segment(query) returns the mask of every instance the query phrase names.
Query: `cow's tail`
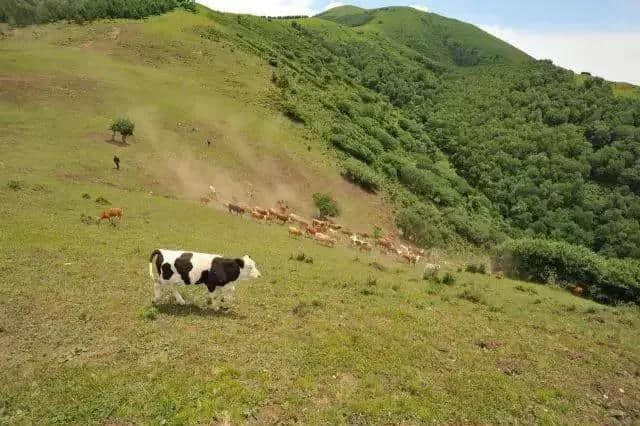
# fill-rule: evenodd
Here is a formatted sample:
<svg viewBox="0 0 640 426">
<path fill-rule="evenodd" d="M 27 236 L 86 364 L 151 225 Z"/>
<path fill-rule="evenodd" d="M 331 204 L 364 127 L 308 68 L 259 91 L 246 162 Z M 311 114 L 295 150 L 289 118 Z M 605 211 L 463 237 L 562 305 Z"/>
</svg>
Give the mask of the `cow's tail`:
<svg viewBox="0 0 640 426">
<path fill-rule="evenodd" d="M 160 250 L 156 249 L 151 254 L 149 260 L 149 274 L 152 280 L 155 280 L 155 277 L 153 273 L 153 261 L 156 256 L 161 255 L 161 254 Z"/>
</svg>

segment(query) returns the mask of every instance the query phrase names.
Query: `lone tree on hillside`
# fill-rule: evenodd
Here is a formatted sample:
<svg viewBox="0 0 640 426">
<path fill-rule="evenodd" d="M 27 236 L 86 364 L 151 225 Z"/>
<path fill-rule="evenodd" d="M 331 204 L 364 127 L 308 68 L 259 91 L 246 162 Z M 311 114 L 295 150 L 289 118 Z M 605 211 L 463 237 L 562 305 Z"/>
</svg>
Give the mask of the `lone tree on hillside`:
<svg viewBox="0 0 640 426">
<path fill-rule="evenodd" d="M 119 118 L 111 124 L 110 129 L 113 133 L 112 138 L 114 141 L 116 132 L 121 134 L 122 142 L 126 144 L 126 137 L 133 135 L 135 125 L 130 119 L 126 118 Z"/>
<path fill-rule="evenodd" d="M 317 207 L 321 217 L 335 217 L 340 214 L 340 210 L 337 202 L 333 199 L 331 195 L 323 193 L 313 193 L 313 199 L 316 206 Z"/>
</svg>

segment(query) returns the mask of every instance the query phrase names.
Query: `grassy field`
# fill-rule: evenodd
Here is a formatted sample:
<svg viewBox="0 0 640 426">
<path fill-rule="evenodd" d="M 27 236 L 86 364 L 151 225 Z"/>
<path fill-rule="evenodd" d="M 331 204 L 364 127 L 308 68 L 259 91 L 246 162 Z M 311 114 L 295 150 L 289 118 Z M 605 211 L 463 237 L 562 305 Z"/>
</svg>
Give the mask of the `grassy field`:
<svg viewBox="0 0 640 426">
<path fill-rule="evenodd" d="M 259 224 L 195 202 L 212 181 L 224 197 L 265 204 L 286 197 L 299 212 L 312 213 L 311 192 L 329 188 L 344 208 L 344 222 L 367 229 L 376 221 L 390 223 L 388 206 L 379 198 L 352 187 L 340 178 L 334 160 L 310 132 L 286 120 L 272 108 L 268 65 L 223 43 L 206 45 L 188 29 L 206 22 L 204 16 L 176 13 L 139 22 L 117 21 L 74 26 L 60 24 L 17 30 L 0 41 L 0 266 L 0 424 L 120 424 L 127 423 L 172 424 L 268 424 L 461 423 L 632 424 L 640 421 L 640 311 L 631 307 L 605 307 L 570 295 L 563 290 L 462 272 L 464 255 L 439 260 L 456 281 L 448 285 L 422 280 L 422 270 L 341 247 L 333 250 L 288 237 L 284 227 Z M 185 289 L 186 308 L 167 303 L 155 308 L 151 306 L 152 289 L 147 270 L 149 252 L 157 246 L 254 257 L 264 278 L 238 287 L 236 302 L 228 313 L 217 312 L 206 305 L 202 288 Z M 105 207 L 95 201 L 100 196 L 125 209 L 125 219 L 117 227 L 82 223 L 81 214 L 95 216 Z M 137 123 L 136 136 L 125 146 L 109 141 L 109 120 L 126 113 Z M 110 158 L 116 153 L 124 160 L 121 172 L 113 170 Z M 255 188 L 255 200 L 245 199 L 246 189 Z M 313 259 L 312 263 L 295 260 L 301 252 Z M 214 142 L 210 151 L 203 144 L 208 137 Z"/>
</svg>

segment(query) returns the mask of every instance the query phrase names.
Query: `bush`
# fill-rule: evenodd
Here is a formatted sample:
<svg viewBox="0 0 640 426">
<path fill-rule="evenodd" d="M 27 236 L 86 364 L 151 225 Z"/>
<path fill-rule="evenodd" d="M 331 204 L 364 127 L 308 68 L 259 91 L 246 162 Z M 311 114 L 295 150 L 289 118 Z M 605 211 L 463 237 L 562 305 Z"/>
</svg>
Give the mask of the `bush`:
<svg viewBox="0 0 640 426">
<path fill-rule="evenodd" d="M 486 274 L 486 265 L 484 264 L 470 264 L 466 266 L 465 270 L 466 272 L 482 274 Z"/>
<path fill-rule="evenodd" d="M 24 184 L 22 181 L 16 180 L 11 180 L 7 183 L 7 187 L 12 190 L 17 191 L 18 191 L 24 188 Z"/>
<path fill-rule="evenodd" d="M 476 289 L 465 289 L 462 293 L 458 295 L 459 298 L 477 304 L 487 305 L 487 301 L 484 295 Z"/>
<path fill-rule="evenodd" d="M 291 102 L 287 102 L 283 108 L 285 116 L 286 116 L 293 121 L 303 124 L 307 122 L 303 115 L 295 104 Z"/>
<path fill-rule="evenodd" d="M 331 137 L 330 141 L 333 146 L 350 155 L 370 165 L 374 160 L 375 156 L 373 152 L 366 146 L 357 142 L 357 141 L 342 134 L 338 134 Z"/>
<path fill-rule="evenodd" d="M 322 193 L 313 193 L 313 199 L 316 206 L 317 207 L 321 217 L 335 217 L 340 214 L 340 210 L 338 205 L 336 201 L 328 194 Z"/>
<path fill-rule="evenodd" d="M 354 159 L 348 159 L 344 164 L 343 178 L 357 184 L 367 191 L 375 193 L 381 188 L 381 182 L 377 174 L 369 168 L 366 164 Z"/>
<path fill-rule="evenodd" d="M 496 248 L 495 263 L 501 267 L 506 273 L 524 279 L 545 283 L 554 282 L 578 284 L 587 290 L 587 295 L 602 303 L 629 302 L 640 303 L 640 262 L 628 259 L 609 259 L 598 255 L 584 247 L 561 242 L 557 242 L 539 239 L 510 240 Z"/>
<path fill-rule="evenodd" d="M 128 118 L 124 117 L 116 120 L 111 124 L 110 129 L 113 133 L 112 135 L 112 139 L 115 139 L 115 133 L 121 133 L 122 142 L 126 144 L 126 137 L 133 135 L 133 133 L 135 128 L 135 124 Z"/>
<path fill-rule="evenodd" d="M 455 276 L 448 272 L 443 276 L 442 283 L 446 285 L 454 285 L 456 281 Z"/>
</svg>

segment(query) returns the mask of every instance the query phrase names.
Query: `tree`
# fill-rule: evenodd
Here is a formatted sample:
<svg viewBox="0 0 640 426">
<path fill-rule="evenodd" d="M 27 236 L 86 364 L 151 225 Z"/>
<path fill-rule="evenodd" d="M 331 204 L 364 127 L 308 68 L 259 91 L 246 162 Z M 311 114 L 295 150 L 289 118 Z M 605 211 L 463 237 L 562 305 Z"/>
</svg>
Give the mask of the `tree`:
<svg viewBox="0 0 640 426">
<path fill-rule="evenodd" d="M 321 217 L 335 217 L 339 215 L 340 211 L 339 207 L 337 203 L 330 194 L 322 193 L 313 193 L 313 199 L 316 206 L 317 207 Z"/>
<path fill-rule="evenodd" d="M 112 136 L 112 140 L 115 139 L 115 134 L 116 132 L 121 134 L 122 142 L 126 144 L 126 137 L 133 135 L 135 125 L 130 119 L 126 118 L 120 118 L 115 121 L 111 124 L 110 129 L 113 133 Z"/>
</svg>

